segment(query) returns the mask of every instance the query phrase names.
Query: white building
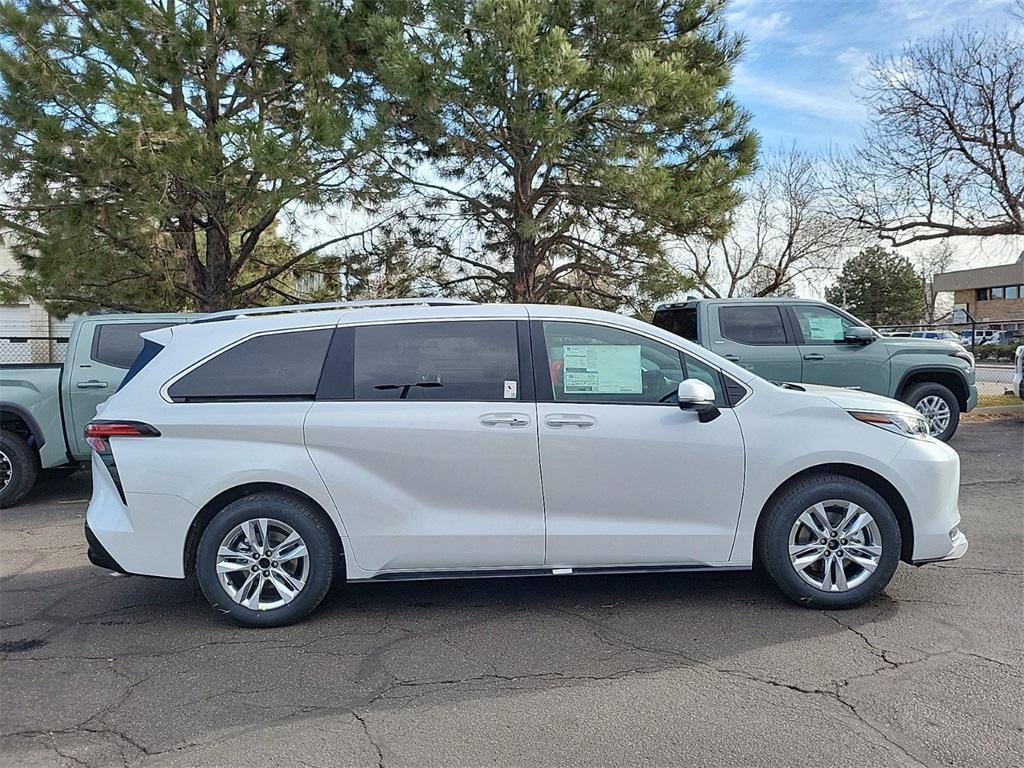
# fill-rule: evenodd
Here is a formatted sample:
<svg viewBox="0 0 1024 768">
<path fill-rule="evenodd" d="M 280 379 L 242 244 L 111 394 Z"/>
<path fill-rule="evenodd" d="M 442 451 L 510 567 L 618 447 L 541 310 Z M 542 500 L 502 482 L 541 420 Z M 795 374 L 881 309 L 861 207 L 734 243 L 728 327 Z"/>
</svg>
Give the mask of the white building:
<svg viewBox="0 0 1024 768">
<path fill-rule="evenodd" d="M 33 363 L 62 362 L 66 345 L 66 339 L 74 322 L 74 317 L 62 320 L 51 317 L 42 305 L 29 300 L 17 303 L 0 304 L 0 363 Z M 18 274 L 20 270 L 13 256 L 9 243 L 10 233 L 0 233 L 0 276 L 7 277 Z"/>
</svg>

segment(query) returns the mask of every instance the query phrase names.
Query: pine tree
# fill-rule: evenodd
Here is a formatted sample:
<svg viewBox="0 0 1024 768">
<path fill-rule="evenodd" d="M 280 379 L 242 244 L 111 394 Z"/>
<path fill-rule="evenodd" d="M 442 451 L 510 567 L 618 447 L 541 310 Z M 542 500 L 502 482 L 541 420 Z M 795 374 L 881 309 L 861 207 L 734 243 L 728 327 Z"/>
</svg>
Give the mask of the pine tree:
<svg viewBox="0 0 1024 768">
<path fill-rule="evenodd" d="M 922 290 L 922 283 L 909 259 L 878 246 L 872 246 L 864 249 L 845 263 L 836 284 L 826 291 L 826 299 L 833 304 L 842 305 L 856 316 L 872 325 L 900 325 L 920 322 L 926 311 Z"/>
</svg>

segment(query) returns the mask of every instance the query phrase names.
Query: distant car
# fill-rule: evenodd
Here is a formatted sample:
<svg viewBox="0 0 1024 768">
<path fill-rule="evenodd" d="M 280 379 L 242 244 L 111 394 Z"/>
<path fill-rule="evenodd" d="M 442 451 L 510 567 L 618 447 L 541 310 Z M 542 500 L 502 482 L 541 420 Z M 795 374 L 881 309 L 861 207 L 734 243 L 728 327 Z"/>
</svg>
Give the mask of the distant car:
<svg viewBox="0 0 1024 768">
<path fill-rule="evenodd" d="M 923 330 L 910 333 L 911 337 L 915 338 L 938 339 L 936 340 L 951 341 L 960 343 L 961 337 L 957 334 L 951 331 L 945 330 Z"/>
<path fill-rule="evenodd" d="M 1021 345 L 1016 348 L 1015 354 L 1014 371 L 1012 382 L 1012 390 L 1019 398 L 1024 399 L 1024 345 Z"/>
<path fill-rule="evenodd" d="M 995 331 L 991 336 L 981 343 L 987 345 L 1001 344 L 1008 345 L 1014 342 L 1016 332 L 1007 330 Z"/>
<path fill-rule="evenodd" d="M 986 329 L 980 329 L 975 331 L 969 330 L 965 330 L 961 332 L 961 342 L 966 345 L 974 344 L 979 345 L 987 342 L 993 338 L 996 334 L 996 330 Z"/>
</svg>

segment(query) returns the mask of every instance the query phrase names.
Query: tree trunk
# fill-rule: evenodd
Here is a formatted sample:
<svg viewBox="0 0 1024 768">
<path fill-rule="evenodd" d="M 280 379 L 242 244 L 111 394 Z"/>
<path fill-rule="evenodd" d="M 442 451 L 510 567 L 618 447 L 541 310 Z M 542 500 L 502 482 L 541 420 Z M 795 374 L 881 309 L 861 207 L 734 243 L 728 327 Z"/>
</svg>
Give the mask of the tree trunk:
<svg viewBox="0 0 1024 768">
<path fill-rule="evenodd" d="M 511 301 L 515 303 L 536 303 L 540 298 L 537 294 L 537 279 L 536 242 L 525 240 L 517 234 L 513 236 L 513 271 L 511 289 Z"/>
</svg>

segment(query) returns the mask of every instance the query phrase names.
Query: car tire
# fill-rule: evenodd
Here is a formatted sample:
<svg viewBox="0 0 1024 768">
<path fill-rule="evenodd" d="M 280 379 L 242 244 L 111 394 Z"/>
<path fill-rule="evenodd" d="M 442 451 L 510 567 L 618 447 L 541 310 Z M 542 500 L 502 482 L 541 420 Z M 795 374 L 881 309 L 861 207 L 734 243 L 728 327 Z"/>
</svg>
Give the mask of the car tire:
<svg viewBox="0 0 1024 768">
<path fill-rule="evenodd" d="M 256 493 L 231 502 L 215 515 L 202 534 L 197 549 L 195 571 L 202 592 L 213 607 L 240 625 L 254 627 L 279 627 L 299 621 L 317 607 L 331 587 L 340 558 L 340 546 L 334 526 L 319 509 L 304 499 L 286 494 Z M 297 545 L 284 543 L 294 534 L 306 554 L 301 557 L 295 555 Z"/>
<path fill-rule="evenodd" d="M 916 409 L 929 420 L 929 427 L 932 432 L 932 436 L 944 442 L 949 441 L 957 429 L 961 412 L 959 402 L 953 392 L 943 385 L 930 382 L 922 382 L 911 386 L 903 393 L 902 400 Z M 933 422 L 933 418 L 941 418 L 943 404 L 948 413 L 948 421 L 943 429 L 936 431 Z"/>
<path fill-rule="evenodd" d="M 35 485 L 39 471 L 39 462 L 38 455 L 20 435 L 6 430 L 0 430 L 0 508 L 13 507 L 23 499 Z"/>
<path fill-rule="evenodd" d="M 882 591 L 893 577 L 900 558 L 902 543 L 898 522 L 890 506 L 877 492 L 863 483 L 843 475 L 821 474 L 800 480 L 779 494 L 764 511 L 755 545 L 757 557 L 770 577 L 784 594 L 801 605 L 821 609 L 848 609 L 862 604 Z M 824 545 L 813 542 L 812 527 L 803 523 L 806 515 L 816 524 L 819 519 L 818 507 L 822 508 L 834 527 Z M 848 514 L 853 515 L 845 530 L 861 525 L 849 539 L 832 535 Z M 874 560 L 871 570 L 858 563 Z M 868 513 L 871 522 L 865 523 L 860 512 Z M 846 555 L 858 557 L 859 561 L 847 560 Z M 814 560 L 820 546 L 822 556 Z M 827 577 L 824 569 L 831 566 Z"/>
</svg>

